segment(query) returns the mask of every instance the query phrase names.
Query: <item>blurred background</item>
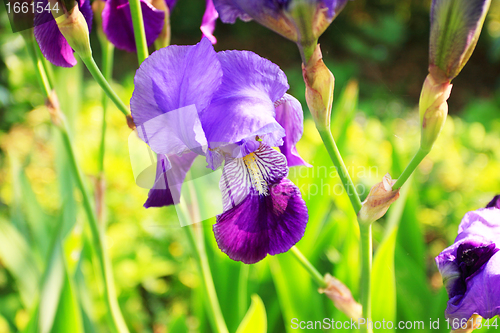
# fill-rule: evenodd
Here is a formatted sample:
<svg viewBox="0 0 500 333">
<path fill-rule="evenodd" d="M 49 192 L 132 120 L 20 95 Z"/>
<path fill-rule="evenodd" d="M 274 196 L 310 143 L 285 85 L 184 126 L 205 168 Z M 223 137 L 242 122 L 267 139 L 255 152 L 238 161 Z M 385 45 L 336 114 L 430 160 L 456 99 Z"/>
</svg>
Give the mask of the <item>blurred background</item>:
<svg viewBox="0 0 500 333">
<path fill-rule="evenodd" d="M 53 128 L 22 37 L 11 32 L 4 6 L 0 9 L 0 333 L 29 332 L 37 304 L 54 306 L 48 332 L 75 332 L 67 321 L 67 312 L 77 313 L 83 332 L 109 332 L 101 285 L 96 276 L 90 234 L 57 129 Z M 427 332 L 429 319 L 440 320 L 440 332 L 448 331 L 443 318 L 447 297 L 433 258 L 454 240 L 460 220 L 466 212 L 485 206 L 500 189 L 500 0 L 493 1 L 475 52 L 455 83 L 449 102 L 450 116 L 433 152 L 426 158 L 396 204 L 374 227 L 374 319 L 424 321 Z M 357 0 L 351 1 L 320 39 L 325 62 L 336 77 L 332 130 L 353 179 L 363 195 L 388 172 L 396 179 L 419 146 L 418 99 L 427 71 L 430 0 Z M 201 281 L 191 249 L 173 208 L 143 209 L 148 190 L 136 186 L 130 164 L 127 142 L 130 131 L 113 105 L 108 112 L 105 166 L 105 203 L 106 237 L 119 303 L 131 332 L 211 332 L 200 285 Z M 295 44 L 253 22 L 224 25 L 218 20 L 215 35 L 218 40 L 216 50 L 237 49 L 251 50 L 279 65 L 286 72 L 291 87 L 289 92 L 301 101 L 305 115 L 305 132 L 297 150 L 314 167 L 290 170 L 290 178 L 299 186 L 311 214 L 305 236 L 297 245 L 322 273 L 331 273 L 346 284 L 357 299 L 359 282 L 358 233 L 356 219 L 306 108 L 299 54 Z M 296 332 L 290 326 L 292 317 L 301 320 L 346 319 L 324 295 L 318 294 L 316 285 L 289 253 L 271 257 L 251 266 L 232 261 L 217 248 L 211 228 L 215 218 L 202 222 L 207 252 L 220 304 L 230 332 L 235 332 L 248 309 L 252 293 L 264 301 L 269 332 Z M 52 68 L 61 105 L 68 119 L 77 155 L 89 189 L 94 189 L 98 173 L 98 154 L 101 126 L 101 91 L 81 63 L 72 69 Z M 179 0 L 171 15 L 172 44 L 195 44 L 201 37 L 199 27 L 206 3 L 201 0 Z M 136 56 L 116 49 L 113 87 L 124 101 L 130 100 L 137 63 Z M 49 249 L 61 220 L 62 246 L 69 279 L 42 285 L 51 271 Z M 100 48 L 94 28 L 91 38 L 96 61 L 100 65 Z"/>
</svg>

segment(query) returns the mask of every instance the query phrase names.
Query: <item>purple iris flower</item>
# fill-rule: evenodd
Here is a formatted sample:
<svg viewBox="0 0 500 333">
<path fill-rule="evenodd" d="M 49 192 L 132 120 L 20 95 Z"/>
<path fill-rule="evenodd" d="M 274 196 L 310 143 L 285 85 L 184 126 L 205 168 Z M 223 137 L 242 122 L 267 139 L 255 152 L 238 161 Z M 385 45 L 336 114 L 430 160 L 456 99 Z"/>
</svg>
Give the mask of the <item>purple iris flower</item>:
<svg viewBox="0 0 500 333">
<path fill-rule="evenodd" d="M 269 254 L 273 255 L 287 251 L 303 236 L 308 219 L 307 208 L 298 188 L 286 178 L 289 166 L 306 165 L 297 153 L 295 146 L 303 132 L 303 118 L 301 105 L 296 99 L 286 93 L 289 87 L 284 73 L 274 64 L 249 51 L 228 51 L 216 53 L 208 39 L 204 38 L 195 46 L 171 46 L 156 51 L 140 66 L 135 78 L 135 88 L 131 101 L 131 109 L 139 135 L 158 155 L 157 176 L 155 186 L 151 189 L 145 207 L 160 206 L 178 203 L 180 188 L 185 176 L 197 155 L 205 156 L 208 166 L 214 170 L 224 164 L 220 185 L 222 193 L 224 212 L 219 215 L 213 228 L 218 245 L 231 259 L 242 261 L 249 264 L 257 262 Z M 281 147 L 279 152 L 271 147 Z"/>
<path fill-rule="evenodd" d="M 60 31 L 54 18 L 50 11 L 42 11 L 35 13 L 34 24 L 35 25 L 34 32 L 35 37 L 45 58 L 49 60 L 53 65 L 64 67 L 73 67 L 77 62 L 73 50 Z M 92 16 L 93 14 L 89 0 L 77 0 L 76 4 L 84 17 L 90 30 L 92 23 Z M 39 2 L 41 7 L 46 8 L 49 0 L 37 0 L 35 6 L 35 8 Z M 64 11 L 60 4 L 59 5 L 60 11 Z"/>
<path fill-rule="evenodd" d="M 106 0 L 106 4 L 102 14 L 103 30 L 111 43 L 112 43 L 118 48 L 130 52 L 136 52 L 136 47 L 132 19 L 128 0 Z M 165 24 L 165 15 L 169 15 L 178 0 L 140 0 L 147 42 L 148 47 L 152 45 L 162 32 Z M 216 41 L 213 32 L 215 28 L 215 22 L 218 16 L 213 5 L 212 0 L 206 0 L 206 9 L 201 27 L 204 36 L 208 37 L 214 44 Z M 164 13 L 168 10 L 168 14 Z"/>
<path fill-rule="evenodd" d="M 253 19 L 272 30 L 295 42 L 312 42 L 320 36 L 346 4 L 348 0 L 307 0 L 303 1 L 291 0 L 214 0 L 215 7 L 224 23 L 234 23 L 238 17 L 244 21 L 249 21 Z"/>
<path fill-rule="evenodd" d="M 446 249 L 435 259 L 450 298 L 446 311 L 446 317 L 450 319 L 468 320 L 474 313 L 486 318 L 491 318 L 500 314 L 500 253 L 497 253 L 500 249 L 500 196 L 496 196 L 485 208 L 467 213 L 460 224 L 457 237 L 454 244 Z"/>
</svg>

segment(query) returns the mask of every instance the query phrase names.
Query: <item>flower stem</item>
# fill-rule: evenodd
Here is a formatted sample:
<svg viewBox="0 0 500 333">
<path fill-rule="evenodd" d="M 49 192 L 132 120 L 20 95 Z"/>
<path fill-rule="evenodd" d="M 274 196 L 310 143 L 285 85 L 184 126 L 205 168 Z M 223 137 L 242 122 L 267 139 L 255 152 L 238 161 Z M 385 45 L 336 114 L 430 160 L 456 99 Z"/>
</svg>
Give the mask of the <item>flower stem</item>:
<svg viewBox="0 0 500 333">
<path fill-rule="evenodd" d="M 99 69 L 97 65 L 92 57 L 80 57 L 93 77 L 121 112 L 127 117 L 129 117 L 129 111 L 128 107 L 124 104 L 111 87 Z"/>
<path fill-rule="evenodd" d="M 188 225 L 183 227 L 188 237 L 188 239 L 194 252 L 197 263 L 202 276 L 204 292 L 209 302 L 207 309 L 209 313 L 209 319 L 214 331 L 220 333 L 229 333 L 221 311 L 209 265 L 207 256 L 206 255 L 205 246 L 202 231 L 199 226 Z M 196 227 L 198 230 L 194 230 Z"/>
<path fill-rule="evenodd" d="M 113 326 L 113 331 L 121 333 L 127 333 L 129 332 L 120 311 L 116 298 L 116 293 L 114 287 L 111 266 L 106 254 L 104 242 L 100 235 L 96 216 L 91 204 L 90 198 L 83 181 L 76 159 L 69 134 L 67 124 L 61 116 L 62 121 L 57 127 L 60 131 L 63 140 L 63 144 L 70 161 L 70 167 L 78 187 L 82 195 L 84 209 L 88 219 L 92 235 L 92 239 L 98 260 L 103 280 L 105 296 L 105 302 L 109 310 L 110 320 Z M 35 43 L 30 43 L 30 39 L 26 39 L 30 55 L 34 63 L 38 76 L 41 80 L 42 86 L 47 98 L 50 98 L 52 91 L 43 65 L 35 49 Z"/>
<path fill-rule="evenodd" d="M 84 209 L 88 218 L 91 231 L 94 250 L 98 258 L 104 285 L 105 301 L 110 311 L 111 319 L 114 331 L 121 333 L 127 333 L 129 332 L 119 308 L 116 297 L 116 293 L 114 286 L 111 264 L 107 256 L 103 237 L 99 231 L 98 222 L 91 203 L 90 197 L 83 181 L 74 153 L 66 125 L 59 127 L 62 135 L 64 146 L 70 161 L 70 166 L 77 185 L 82 195 Z"/>
<path fill-rule="evenodd" d="M 352 206 L 357 214 L 361 208 L 362 204 L 356 189 L 348 172 L 341 155 L 331 133 L 330 129 L 322 129 L 318 128 L 319 133 L 334 165 L 337 171 L 347 193 L 351 202 Z"/>
<path fill-rule="evenodd" d="M 365 224 L 359 223 L 360 231 L 360 236 L 361 246 L 360 250 L 361 254 L 361 281 L 360 287 L 361 303 L 363 311 L 362 317 L 368 322 L 371 321 L 371 284 L 372 262 L 372 223 Z M 361 332 L 371 333 L 372 329 L 367 326 L 361 328 Z"/>
<path fill-rule="evenodd" d="M 139 65 L 149 56 L 144 25 L 141 5 L 140 0 L 129 0 L 130 7 L 133 25 L 137 52 Z"/>
<path fill-rule="evenodd" d="M 327 286 L 323 276 L 310 262 L 302 253 L 296 246 L 293 246 L 290 251 L 299 262 L 306 270 L 311 276 L 316 283 L 322 288 L 326 288 Z"/>
<path fill-rule="evenodd" d="M 103 75 L 105 79 L 109 82 L 111 79 L 113 66 L 113 62 L 114 46 L 109 42 L 101 39 L 102 55 L 102 61 Z M 102 122 L 101 139 L 99 153 L 99 171 L 101 175 L 104 171 L 105 142 L 107 122 L 106 124 L 106 117 L 108 102 L 108 97 L 104 94 L 102 98 L 102 107 L 103 111 L 102 116 Z"/>
<path fill-rule="evenodd" d="M 397 180 L 393 187 L 393 190 L 396 190 L 402 187 L 418 166 L 424 158 L 428 155 L 429 151 L 423 150 L 420 147 L 419 149 L 402 174 Z"/>
</svg>

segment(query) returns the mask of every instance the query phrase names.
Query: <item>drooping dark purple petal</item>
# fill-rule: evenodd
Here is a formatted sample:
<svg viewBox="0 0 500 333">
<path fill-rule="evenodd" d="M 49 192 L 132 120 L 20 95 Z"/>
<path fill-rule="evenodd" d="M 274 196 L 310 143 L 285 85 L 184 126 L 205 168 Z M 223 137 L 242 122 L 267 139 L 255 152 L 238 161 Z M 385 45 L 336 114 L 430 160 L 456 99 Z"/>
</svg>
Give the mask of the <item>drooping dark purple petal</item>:
<svg viewBox="0 0 500 333">
<path fill-rule="evenodd" d="M 202 23 L 199 29 L 202 31 L 203 37 L 207 37 L 213 44 L 217 44 L 217 40 L 213 34 L 215 27 L 216 21 L 219 16 L 215 8 L 212 0 L 206 0 L 206 9 L 202 19 Z"/>
<path fill-rule="evenodd" d="M 43 10 L 45 11 L 36 12 L 34 20 L 34 34 L 41 51 L 45 58 L 55 65 L 63 67 L 73 67 L 77 62 L 72 49 L 60 31 L 54 18 L 51 12 Z M 89 1 L 81 1 L 79 4 L 79 9 L 84 17 L 89 27 L 89 32 L 92 25 L 92 12 Z M 41 6 L 45 9 L 48 4 L 48 0 L 38 0 L 34 2 L 35 7 Z"/>
<path fill-rule="evenodd" d="M 198 154 L 190 152 L 181 156 L 171 155 L 167 158 L 165 155 L 159 154 L 157 162 L 156 180 L 153 188 L 149 191 L 147 200 L 144 205 L 145 208 L 167 206 L 179 203 L 182 184 L 188 171 L 197 155 Z"/>
<path fill-rule="evenodd" d="M 241 158 L 230 159 L 226 161 L 220 181 L 219 185 L 222 195 L 224 213 L 241 203 L 249 194 L 252 188 L 258 193 L 262 195 L 268 195 L 270 186 L 277 183 L 288 174 L 288 169 L 285 156 L 272 148 L 261 143 L 259 148 L 253 152 Z"/>
<path fill-rule="evenodd" d="M 178 0 L 165 0 L 165 2 L 170 11 L 172 11 L 172 10 L 174 7 L 177 1 Z"/>
<path fill-rule="evenodd" d="M 500 314 L 500 255 L 496 252 L 489 260 L 481 270 L 471 279 L 467 281 L 466 292 L 464 296 L 458 302 L 454 298 L 449 300 L 445 314 L 451 321 L 456 318 L 459 320 L 467 320 L 474 314 L 478 314 L 484 318 L 492 318 Z"/>
<path fill-rule="evenodd" d="M 496 208 L 500 209 L 500 195 L 496 195 L 492 200 L 486 207 L 487 208 Z"/>
<path fill-rule="evenodd" d="M 219 248 L 232 259 L 249 264 L 255 263 L 265 258 L 267 254 L 274 255 L 288 251 L 294 245 L 303 237 L 308 219 L 307 208 L 298 188 L 289 179 L 283 178 L 280 183 L 272 185 L 269 195 L 261 195 L 253 188 L 244 200 L 237 206 L 217 216 L 217 222 L 213 227 L 215 235 Z"/>
<path fill-rule="evenodd" d="M 468 320 L 474 312 L 485 318 L 490 318 L 500 313 L 500 258 L 498 254 L 500 241 L 500 209 L 483 208 L 467 213 L 461 222 L 455 243 L 443 251 L 436 259 L 436 263 L 441 274 L 450 298 L 446 311 L 446 315 L 448 319 Z"/>
<path fill-rule="evenodd" d="M 288 88 L 286 77 L 279 67 L 271 62 L 249 51 L 225 51 L 217 54 L 222 66 L 223 75 L 222 84 L 214 95 L 209 108 L 200 113 L 201 120 L 211 148 L 238 142 L 249 137 L 273 133 L 280 142 L 269 143 L 269 145 L 276 146 L 281 144 L 281 138 L 286 134 L 275 118 L 274 102 L 281 98 Z"/>
<path fill-rule="evenodd" d="M 285 130 L 286 135 L 283 141 L 283 145 L 280 147 L 280 151 L 286 156 L 289 167 L 298 166 L 311 166 L 301 158 L 296 149 L 297 142 L 301 139 L 303 132 L 303 111 L 300 102 L 292 96 L 286 93 L 285 96 L 275 103 L 276 109 L 276 119 L 278 122 Z"/>
<path fill-rule="evenodd" d="M 136 46 L 131 15 L 129 3 L 127 0 L 107 0 L 105 7 L 102 13 L 102 18 L 103 30 L 111 43 L 113 43 L 117 48 L 125 50 L 129 52 L 136 52 Z M 157 9 L 145 0 L 141 0 L 141 7 L 143 15 L 147 45 L 150 46 L 158 37 L 162 30 L 165 19 L 165 12 Z"/>
</svg>

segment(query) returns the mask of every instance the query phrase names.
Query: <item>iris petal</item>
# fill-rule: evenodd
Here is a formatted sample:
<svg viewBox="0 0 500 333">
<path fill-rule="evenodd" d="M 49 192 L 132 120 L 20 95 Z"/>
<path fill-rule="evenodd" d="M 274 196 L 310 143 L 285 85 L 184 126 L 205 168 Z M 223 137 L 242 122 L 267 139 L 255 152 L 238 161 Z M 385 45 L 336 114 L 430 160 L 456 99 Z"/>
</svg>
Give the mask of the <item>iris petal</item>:
<svg viewBox="0 0 500 333">
<path fill-rule="evenodd" d="M 222 84 L 215 94 L 210 106 L 207 110 L 200 112 L 201 121 L 211 147 L 213 148 L 231 143 L 235 143 L 252 136 L 274 133 L 279 138 L 285 136 L 284 130 L 275 119 L 275 112 L 274 103 L 283 96 L 289 87 L 285 75 L 278 66 L 252 52 L 246 51 L 226 51 L 217 53 L 223 72 Z"/>
<path fill-rule="evenodd" d="M 107 0 L 102 15 L 103 25 L 103 29 L 110 42 L 114 44 L 117 48 L 125 50 L 129 52 L 136 52 L 136 46 L 129 2 L 125 0 Z M 143 14 L 147 45 L 150 46 L 158 37 L 162 30 L 165 18 L 165 12 L 157 9 L 146 1 L 141 0 L 141 9 Z"/>
<path fill-rule="evenodd" d="M 153 188 L 149 191 L 147 200 L 144 205 L 145 208 L 167 206 L 179 203 L 182 184 L 188 171 L 197 155 L 198 154 L 190 152 L 181 156 L 173 155 L 167 157 L 159 153 L 157 163 L 156 180 Z"/>
<path fill-rule="evenodd" d="M 66 67 L 73 67 L 77 62 L 72 49 L 60 31 L 54 18 L 51 12 L 46 10 L 35 13 L 34 24 L 34 34 L 43 56 L 53 64 L 57 66 Z M 92 27 L 92 12 L 89 1 L 81 1 L 80 10 L 86 21 L 88 26 Z M 44 9 L 48 4 L 48 0 L 39 0 L 34 3 L 38 9 L 39 3 Z"/>
<path fill-rule="evenodd" d="M 202 19 L 202 23 L 200 27 L 204 37 L 206 37 L 213 43 L 211 44 L 216 44 L 217 40 L 213 34 L 215 27 L 216 21 L 219 16 L 215 8 L 212 0 L 206 0 L 206 9 Z"/>
<path fill-rule="evenodd" d="M 201 42 L 193 46 L 177 46 L 173 45 L 155 52 L 143 62 L 135 76 L 135 89 L 131 101 L 131 110 L 135 124 L 139 125 L 162 114 L 190 105 L 194 105 L 199 113 L 204 111 L 209 105 L 214 93 L 218 88 L 221 82 L 222 76 L 221 66 L 213 47 L 208 39 L 203 38 Z"/>
<path fill-rule="evenodd" d="M 301 158 L 296 149 L 296 145 L 302 136 L 303 132 L 303 112 L 302 107 L 299 101 L 289 94 L 285 94 L 285 96 L 277 102 L 275 103 L 276 107 L 276 119 L 278 122 L 285 130 L 286 135 L 283 141 L 283 145 L 280 146 L 280 151 L 286 156 L 289 167 L 296 166 L 311 166 Z"/>
<path fill-rule="evenodd" d="M 293 246 L 303 237 L 308 219 L 307 208 L 298 188 L 288 179 L 284 178 L 272 187 L 269 195 L 259 195 L 256 190 L 252 188 L 244 200 L 235 207 L 217 216 L 217 222 L 213 228 L 219 248 L 228 255 L 231 259 L 249 264 L 255 263 L 263 259 L 267 254 L 274 255 L 288 251 Z"/>
<path fill-rule="evenodd" d="M 496 195 L 492 200 L 486 207 L 487 208 L 496 208 L 500 209 L 500 195 Z"/>
<path fill-rule="evenodd" d="M 226 162 L 219 185 L 222 193 L 224 212 L 238 205 L 248 196 L 252 189 L 261 194 L 268 193 L 268 190 L 271 185 L 277 183 L 288 174 L 288 170 L 285 156 L 273 149 L 263 144 L 257 150 L 243 158 L 232 159 Z"/>
</svg>

